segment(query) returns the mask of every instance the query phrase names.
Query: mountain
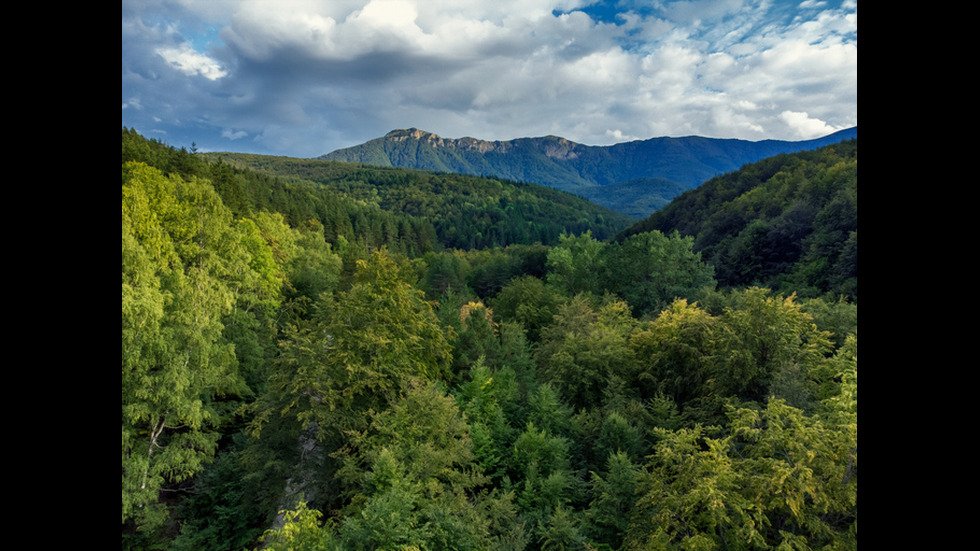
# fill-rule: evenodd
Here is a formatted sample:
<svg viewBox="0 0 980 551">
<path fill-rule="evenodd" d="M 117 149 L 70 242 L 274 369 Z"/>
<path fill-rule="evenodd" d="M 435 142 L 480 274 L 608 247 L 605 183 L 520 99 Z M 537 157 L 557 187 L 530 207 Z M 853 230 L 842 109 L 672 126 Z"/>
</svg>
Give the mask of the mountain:
<svg viewBox="0 0 980 551">
<path fill-rule="evenodd" d="M 825 293 L 857 301 L 857 140 L 853 139 L 812 150 L 780 154 L 744 166 L 739 170 L 712 178 L 697 188 L 684 192 L 646 219 L 636 223 L 617 237 L 620 242 L 630 236 L 657 230 L 667 235 L 674 232 L 694 238 L 694 250 L 713 266 L 719 285 L 732 287 L 758 285 L 805 297 L 819 296 Z"/>
<path fill-rule="evenodd" d="M 483 175 L 539 184 L 587 197 L 601 205 L 636 218 L 648 216 L 682 191 L 696 187 L 711 177 L 735 170 L 746 164 L 779 154 L 808 150 L 857 137 L 855 126 L 817 139 L 803 141 L 718 139 L 694 136 L 673 138 L 663 137 L 628 142 L 607 146 L 588 146 L 555 136 L 497 141 L 486 141 L 469 137 L 450 139 L 415 128 L 391 131 L 383 137 L 323 155 L 319 159 L 413 168 L 474 175 Z M 600 190 L 595 187 L 612 187 Z"/>
</svg>

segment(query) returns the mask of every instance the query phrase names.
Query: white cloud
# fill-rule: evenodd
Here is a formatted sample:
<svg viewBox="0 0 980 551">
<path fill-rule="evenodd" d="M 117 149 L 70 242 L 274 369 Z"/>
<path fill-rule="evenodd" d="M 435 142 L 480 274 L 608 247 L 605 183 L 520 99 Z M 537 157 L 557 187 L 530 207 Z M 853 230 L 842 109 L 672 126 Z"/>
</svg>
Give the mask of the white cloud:
<svg viewBox="0 0 980 551">
<path fill-rule="evenodd" d="M 163 47 L 156 49 L 156 53 L 176 69 L 189 76 L 201 75 L 210 80 L 215 80 L 225 77 L 228 73 L 213 59 L 192 49 L 187 43 L 179 47 Z"/>
<path fill-rule="evenodd" d="M 834 127 L 816 118 L 812 118 L 805 112 L 800 112 L 784 111 L 778 116 L 787 126 L 791 128 L 800 139 L 808 139 L 820 137 L 842 129 Z"/>
<path fill-rule="evenodd" d="M 248 132 L 241 130 L 236 131 L 229 129 L 224 129 L 221 133 L 221 137 L 231 140 L 237 140 L 248 136 Z"/>
<path fill-rule="evenodd" d="M 619 143 L 644 139 L 636 136 L 625 134 L 619 129 L 611 130 L 607 129 L 604 134 L 616 143 Z"/>
<path fill-rule="evenodd" d="M 826 1 L 816 0 L 805 0 L 798 5 L 802 9 L 810 9 L 822 7 L 826 5 Z"/>
<path fill-rule="evenodd" d="M 447 136 L 503 139 L 552 133 L 585 143 L 606 144 L 629 138 L 692 134 L 721 137 L 790 139 L 825 128 L 835 129 L 856 124 L 856 4 L 833 9 L 825 2 L 808 2 L 806 7 L 759 0 L 699 0 L 635 4 L 637 9 L 598 22 L 576 9 L 595 3 L 588 0 L 249 0 L 205 2 L 175 0 L 150 5 L 179 11 L 124 21 L 124 98 L 138 97 L 147 113 L 165 113 L 166 120 L 207 120 L 218 136 L 226 128 L 225 140 L 253 136 L 267 147 L 294 156 L 317 155 L 375 137 L 394 128 L 415 126 Z M 208 79 L 185 79 L 160 93 L 159 78 L 169 78 L 165 66 Z M 188 33 L 220 27 L 217 44 L 208 49 Z M 139 2 L 124 3 L 124 15 L 142 8 Z M 139 55 L 144 51 L 157 53 L 156 65 Z M 140 78 L 125 79 L 127 72 L 138 66 Z"/>
</svg>

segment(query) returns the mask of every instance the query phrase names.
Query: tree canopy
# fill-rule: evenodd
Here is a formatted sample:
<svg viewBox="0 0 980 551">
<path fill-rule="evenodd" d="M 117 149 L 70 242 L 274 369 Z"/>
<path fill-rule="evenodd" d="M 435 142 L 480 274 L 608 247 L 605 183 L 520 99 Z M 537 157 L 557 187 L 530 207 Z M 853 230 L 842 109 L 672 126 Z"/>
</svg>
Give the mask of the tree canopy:
<svg viewBox="0 0 980 551">
<path fill-rule="evenodd" d="M 379 549 L 631 550 L 636 549 L 857 549 L 857 302 L 844 262 L 856 249 L 856 205 L 839 187 L 857 175 L 846 144 L 830 151 L 764 161 L 705 188 L 728 198 L 702 204 L 695 217 L 664 209 L 677 228 L 652 229 L 639 225 L 616 240 L 609 221 L 568 198 L 499 180 L 324 162 L 194 153 L 171 148 L 124 129 L 122 187 L 122 549 L 222 550 Z M 730 276 L 745 268 L 758 275 L 750 281 Z"/>
</svg>

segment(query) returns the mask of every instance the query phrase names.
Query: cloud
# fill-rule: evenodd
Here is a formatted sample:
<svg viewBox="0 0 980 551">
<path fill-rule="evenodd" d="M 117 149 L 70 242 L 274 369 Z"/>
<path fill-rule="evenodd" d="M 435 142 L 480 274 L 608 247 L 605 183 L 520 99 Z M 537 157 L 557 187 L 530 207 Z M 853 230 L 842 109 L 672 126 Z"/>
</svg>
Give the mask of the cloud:
<svg viewBox="0 0 980 551">
<path fill-rule="evenodd" d="M 237 131 L 229 129 L 224 129 L 221 133 L 222 137 L 226 138 L 230 140 L 237 140 L 248 136 L 247 132 L 240 130 Z"/>
<path fill-rule="evenodd" d="M 695 134 L 716 137 L 795 139 L 805 132 L 856 125 L 856 4 L 831 0 L 796 5 L 762 0 L 700 0 L 648 3 L 628 0 L 599 4 L 590 0 L 280 0 L 123 2 L 123 121 L 162 128 L 216 151 L 232 139 L 263 152 L 310 157 L 377 137 L 394 128 L 419 127 L 450 137 L 471 136 L 493 140 L 554 134 L 587 144 L 609 144 L 624 138 Z"/>
<path fill-rule="evenodd" d="M 225 77 L 228 73 L 215 60 L 192 49 L 189 44 L 184 44 L 179 47 L 166 47 L 157 49 L 156 53 L 176 69 L 189 76 L 200 75 L 210 80 L 215 80 Z"/>
<path fill-rule="evenodd" d="M 797 136 L 801 139 L 810 139 L 826 135 L 844 128 L 834 127 L 818 119 L 812 118 L 805 112 L 800 112 L 784 111 L 778 117 L 795 131 Z"/>
</svg>

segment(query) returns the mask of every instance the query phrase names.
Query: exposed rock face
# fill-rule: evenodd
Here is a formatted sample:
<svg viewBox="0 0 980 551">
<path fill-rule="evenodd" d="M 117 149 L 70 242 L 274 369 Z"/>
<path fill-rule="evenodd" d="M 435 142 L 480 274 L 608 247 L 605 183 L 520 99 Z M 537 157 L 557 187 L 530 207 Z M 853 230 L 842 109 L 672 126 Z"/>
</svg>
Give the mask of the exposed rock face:
<svg viewBox="0 0 980 551">
<path fill-rule="evenodd" d="M 563 160 L 569 160 L 577 158 L 580 154 L 577 150 L 583 146 L 564 138 L 550 135 L 542 138 L 523 138 L 505 141 L 489 141 L 468 137 L 453 139 L 444 138 L 436 134 L 415 128 L 392 130 L 383 138 L 396 142 L 403 142 L 409 140 L 416 140 L 436 148 L 449 148 L 466 151 L 475 151 L 483 154 L 488 152 L 505 153 L 512 149 L 520 142 L 525 142 L 539 146 L 545 155 L 551 158 Z"/>
<path fill-rule="evenodd" d="M 443 138 L 433 133 L 414 128 L 394 130 L 385 135 L 385 139 L 397 142 L 401 142 L 411 139 L 420 141 L 437 148 L 450 148 L 467 151 L 476 151 L 480 153 L 495 152 L 503 153 L 510 149 L 509 142 L 493 141 L 487 141 L 469 137 L 454 139 Z"/>
<path fill-rule="evenodd" d="M 577 150 L 581 146 L 567 139 L 555 136 L 548 136 L 542 140 L 548 140 L 545 145 L 544 150 L 545 155 L 552 158 L 563 160 L 569 160 L 577 158 L 579 154 Z"/>
</svg>

